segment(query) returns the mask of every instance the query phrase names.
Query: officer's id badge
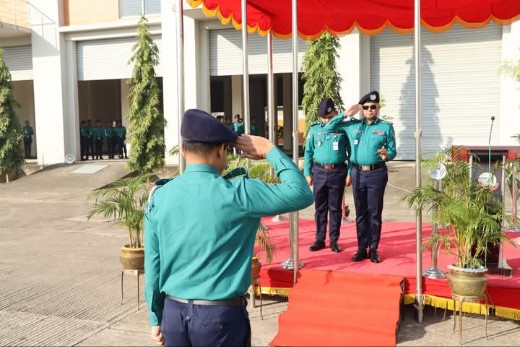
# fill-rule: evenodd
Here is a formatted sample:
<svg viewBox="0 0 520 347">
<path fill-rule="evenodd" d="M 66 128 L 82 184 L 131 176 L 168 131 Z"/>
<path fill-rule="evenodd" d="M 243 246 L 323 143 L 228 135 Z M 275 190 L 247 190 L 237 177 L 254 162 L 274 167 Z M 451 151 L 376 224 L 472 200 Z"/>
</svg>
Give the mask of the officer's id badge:
<svg viewBox="0 0 520 347">
<path fill-rule="evenodd" d="M 359 140 L 357 139 L 354 140 L 354 145 L 358 145 L 359 144 Z"/>
<path fill-rule="evenodd" d="M 357 129 L 353 131 L 355 132 L 353 133 L 359 134 L 363 134 L 363 131 L 358 129 Z"/>
<path fill-rule="evenodd" d="M 334 141 L 333 144 L 333 149 L 334 151 L 338 151 L 339 149 L 339 143 L 338 141 Z"/>
</svg>

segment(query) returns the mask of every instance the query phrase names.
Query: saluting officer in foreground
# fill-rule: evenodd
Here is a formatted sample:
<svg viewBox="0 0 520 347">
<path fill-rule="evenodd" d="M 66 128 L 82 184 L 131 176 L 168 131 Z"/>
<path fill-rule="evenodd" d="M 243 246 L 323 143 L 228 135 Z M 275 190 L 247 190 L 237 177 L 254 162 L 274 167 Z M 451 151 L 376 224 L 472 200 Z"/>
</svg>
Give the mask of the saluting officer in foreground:
<svg viewBox="0 0 520 347">
<path fill-rule="evenodd" d="M 357 106 L 352 106 L 352 108 L 358 107 L 362 109 L 363 119 L 359 122 L 350 122 L 345 125 L 346 132 L 352 147 L 349 169 L 351 177 L 347 177 L 347 185 L 352 179 L 352 188 L 356 214 L 356 222 L 358 249 L 352 260 L 356 262 L 368 258 L 375 263 L 382 262 L 378 252 L 378 247 L 381 235 L 383 202 L 385 189 L 388 181 L 388 170 L 385 162 L 395 159 L 396 153 L 396 145 L 394 129 L 392 123 L 378 118 L 380 108 L 378 91 L 372 91 L 361 98 Z"/>
<path fill-rule="evenodd" d="M 263 137 L 247 135 L 238 136 L 225 125 L 204 111 L 192 109 L 185 112 L 181 128 L 181 153 L 185 157 L 187 166 L 183 174 L 152 191 L 145 214 L 145 291 L 152 337 L 159 344 L 170 346 L 249 346 L 252 341 L 245 294 L 251 282 L 251 262 L 256 234 L 261 217 L 296 211 L 312 204 L 313 196 L 303 176 L 296 165 L 274 145 Z M 243 176 L 231 179 L 220 176 L 227 166 L 227 155 L 226 145 L 231 143 L 246 157 L 253 159 L 267 159 L 282 183 L 270 184 Z"/>
</svg>

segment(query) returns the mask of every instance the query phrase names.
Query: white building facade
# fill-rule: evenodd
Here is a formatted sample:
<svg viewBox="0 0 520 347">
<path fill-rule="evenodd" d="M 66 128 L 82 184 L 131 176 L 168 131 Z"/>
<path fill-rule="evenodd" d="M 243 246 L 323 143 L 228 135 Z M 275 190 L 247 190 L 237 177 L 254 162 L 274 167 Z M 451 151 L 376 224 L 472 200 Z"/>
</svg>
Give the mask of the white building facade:
<svg viewBox="0 0 520 347">
<path fill-rule="evenodd" d="M 137 14 L 146 7 L 150 31 L 159 48 L 160 63 L 156 70 L 162 86 L 162 105 L 167 124 L 165 131 L 167 164 L 176 164 L 178 159 L 169 155 L 168 150 L 179 143 L 178 132 L 179 121 L 177 83 L 177 42 L 175 0 L 98 0 L 89 2 L 77 0 L 32 0 L 27 3 L 29 23 L 27 27 L 15 24 L 12 31 L 0 30 L 0 45 L 4 51 L 4 59 L 12 74 L 15 97 L 21 106 L 18 112 L 21 120 L 28 119 L 35 129 L 34 152 L 40 165 L 63 163 L 67 154 L 80 157 L 79 128 L 81 120 L 100 119 L 104 122 L 120 118 L 125 125 L 129 106 L 128 95 L 132 66 L 128 64 L 136 38 Z M 483 29 L 471 30 L 456 25 L 444 33 L 432 33 L 422 29 L 422 121 L 423 155 L 428 156 L 450 145 L 488 145 L 492 115 L 496 118 L 490 140 L 492 145 L 516 145 L 513 135 L 520 133 L 520 86 L 498 71 L 503 62 L 520 60 L 520 21 L 508 26 L 499 26 L 491 23 Z M 398 160 L 415 160 L 415 93 L 413 47 L 413 36 L 397 34 L 387 29 L 377 36 L 367 36 L 354 32 L 341 38 L 337 69 L 343 79 L 341 94 L 346 107 L 356 103 L 361 96 L 375 89 L 380 91 L 384 99 L 382 114 L 393 122 L 397 134 Z M 205 18 L 200 9 L 192 9 L 184 6 L 184 52 L 185 108 L 200 108 L 216 114 L 232 115 L 243 112 L 241 33 L 211 18 Z M 291 145 L 291 83 L 292 62 L 291 41 L 274 39 L 275 92 L 280 121 L 284 126 L 283 147 L 289 150 Z M 267 65 L 267 39 L 256 34 L 249 34 L 250 113 L 257 120 L 261 129 L 265 129 L 267 97 L 266 83 Z M 306 43 L 300 39 L 298 58 L 300 70 Z"/>
</svg>

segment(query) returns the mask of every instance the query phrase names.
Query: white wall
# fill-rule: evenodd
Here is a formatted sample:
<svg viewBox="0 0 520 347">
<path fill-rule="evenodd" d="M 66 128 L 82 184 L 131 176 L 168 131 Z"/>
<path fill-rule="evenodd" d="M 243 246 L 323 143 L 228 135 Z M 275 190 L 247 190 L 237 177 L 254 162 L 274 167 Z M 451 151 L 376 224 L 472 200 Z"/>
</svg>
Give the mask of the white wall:
<svg viewBox="0 0 520 347">
<path fill-rule="evenodd" d="M 64 70 L 62 66 L 62 51 L 64 47 L 64 41 L 59 33 L 59 1 L 46 1 L 30 0 L 30 18 L 32 34 L 33 71 L 34 79 L 34 89 L 36 128 L 35 132 L 39 135 L 37 139 L 38 161 L 40 165 L 44 165 L 64 162 L 65 153 L 76 153 L 76 143 L 73 141 L 76 125 L 65 118 L 64 105 L 69 100 L 64 87 Z"/>
<path fill-rule="evenodd" d="M 161 4 L 162 8 L 162 41 L 169 44 L 163 44 L 160 54 L 161 63 L 163 64 L 163 98 L 164 116 L 167 123 L 164 131 L 166 148 L 165 161 L 167 165 L 179 164 L 179 157 L 169 155 L 169 150 L 179 143 L 179 129 L 178 92 L 177 81 L 178 77 L 177 68 L 177 47 L 176 12 L 172 10 L 176 2 L 173 0 L 162 0 Z"/>
<path fill-rule="evenodd" d="M 501 83 L 501 101 L 497 108 L 497 115 L 501 118 L 499 123 L 500 145 L 518 145 L 518 141 L 511 137 L 516 134 L 520 134 L 520 84 L 508 76 L 502 76 Z M 503 27 L 502 56 L 502 61 L 517 63 L 520 61 L 520 20 L 509 26 Z"/>
</svg>

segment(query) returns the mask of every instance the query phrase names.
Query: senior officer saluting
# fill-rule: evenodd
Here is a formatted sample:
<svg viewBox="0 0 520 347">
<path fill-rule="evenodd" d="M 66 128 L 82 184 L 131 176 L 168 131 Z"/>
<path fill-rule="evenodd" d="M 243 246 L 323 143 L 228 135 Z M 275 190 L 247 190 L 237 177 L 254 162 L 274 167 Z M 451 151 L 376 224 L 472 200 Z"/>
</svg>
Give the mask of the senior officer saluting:
<svg viewBox="0 0 520 347">
<path fill-rule="evenodd" d="M 358 104 L 362 106 L 363 118 L 360 122 L 349 123 L 345 129 L 352 147 L 349 169 L 352 180 L 352 188 L 356 214 L 356 222 L 358 249 L 352 260 L 359 261 L 368 258 L 375 263 L 381 262 L 378 250 L 381 232 L 384 194 L 388 178 L 388 172 L 385 162 L 394 159 L 396 155 L 396 146 L 394 130 L 392 123 L 379 119 L 378 115 L 380 107 L 378 91 L 372 91 L 361 98 Z M 350 177 L 347 177 L 347 184 L 350 184 Z"/>
<path fill-rule="evenodd" d="M 231 129 L 204 111 L 192 109 L 185 112 L 181 128 L 181 152 L 188 166 L 183 174 L 154 190 L 148 202 L 145 218 L 145 294 L 148 307 L 152 338 L 159 344 L 170 346 L 250 346 L 250 327 L 245 294 L 251 282 L 251 262 L 256 234 L 261 217 L 295 211 L 309 206 L 313 200 L 312 193 L 297 166 L 267 139 L 258 136 L 242 135 L 238 137 Z M 243 155 L 252 159 L 268 159 L 281 183 L 269 184 L 243 176 L 239 178 L 227 179 L 221 176 L 227 165 L 227 143 L 233 143 Z"/>
<path fill-rule="evenodd" d="M 316 230 L 315 241 L 308 249 L 315 251 L 325 248 L 325 242 L 328 218 L 330 218 L 329 231 L 330 247 L 332 251 L 337 253 L 341 252 L 338 242 L 342 216 L 342 199 L 346 182 L 347 172 L 347 163 L 348 140 L 345 134 L 341 129 L 337 130 L 328 123 L 337 114 L 334 103 L 330 98 L 325 98 L 319 106 L 317 111 L 320 121 L 313 123 L 309 130 L 304 153 L 304 171 L 308 184 L 313 186 L 313 191 L 315 202 L 315 216 Z"/>
</svg>

